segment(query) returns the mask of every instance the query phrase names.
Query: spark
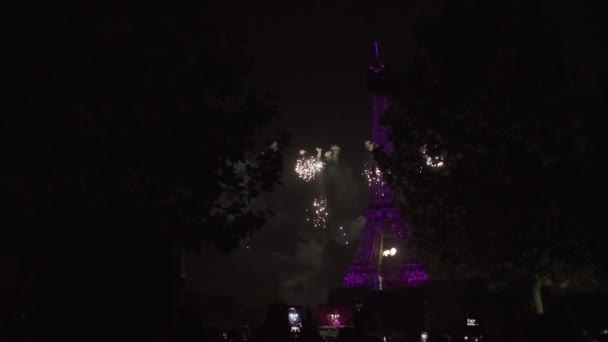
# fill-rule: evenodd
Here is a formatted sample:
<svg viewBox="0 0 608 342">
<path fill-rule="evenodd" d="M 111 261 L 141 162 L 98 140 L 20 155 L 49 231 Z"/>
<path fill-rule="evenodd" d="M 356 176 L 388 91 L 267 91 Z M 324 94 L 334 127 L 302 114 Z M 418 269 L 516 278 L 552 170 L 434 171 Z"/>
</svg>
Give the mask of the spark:
<svg viewBox="0 0 608 342">
<path fill-rule="evenodd" d="M 382 171 L 378 166 L 367 166 L 364 170 L 364 175 L 366 176 L 369 186 L 377 186 L 381 187 L 385 186 L 385 183 Z"/>
<path fill-rule="evenodd" d="M 338 228 L 339 230 L 338 234 L 336 237 L 336 242 L 343 243 L 346 245 L 349 245 L 349 238 L 347 235 L 347 233 L 343 226 L 339 226 Z"/>
<path fill-rule="evenodd" d="M 327 201 L 324 197 L 320 197 L 313 200 L 312 210 L 306 210 L 311 213 L 311 216 L 306 219 L 307 222 L 311 222 L 315 228 L 326 228 L 327 224 L 327 218 L 329 214 L 327 210 Z"/>
<path fill-rule="evenodd" d="M 314 157 L 306 157 L 303 152 L 300 158 L 296 162 L 295 171 L 301 179 L 307 182 L 315 179 L 317 173 L 321 171 L 324 167 L 324 162 Z"/>
<path fill-rule="evenodd" d="M 339 236 L 338 235 L 337 240 L 342 240 L 347 246 L 349 243 L 348 238 L 346 232 L 344 230 L 343 226 L 339 226 L 339 230 L 341 234 L 342 232 L 341 236 Z"/>
<path fill-rule="evenodd" d="M 252 248 L 251 238 L 249 237 L 245 237 L 243 240 L 244 244 L 244 248 L 247 250 L 251 250 Z"/>
<path fill-rule="evenodd" d="M 444 156 L 435 156 L 433 157 L 427 154 L 427 152 L 426 145 L 421 148 L 421 152 L 424 160 L 425 160 L 427 166 L 429 166 L 433 168 L 438 168 L 444 166 L 443 157 Z"/>
</svg>

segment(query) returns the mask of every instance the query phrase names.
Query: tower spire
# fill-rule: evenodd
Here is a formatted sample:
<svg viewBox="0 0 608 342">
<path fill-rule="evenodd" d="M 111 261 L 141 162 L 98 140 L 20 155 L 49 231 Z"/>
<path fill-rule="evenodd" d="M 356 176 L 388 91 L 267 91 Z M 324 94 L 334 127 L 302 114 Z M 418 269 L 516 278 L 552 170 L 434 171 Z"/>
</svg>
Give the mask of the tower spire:
<svg viewBox="0 0 608 342">
<path fill-rule="evenodd" d="M 374 43 L 375 55 L 377 62 L 379 59 L 379 45 L 378 41 L 375 41 Z"/>
</svg>

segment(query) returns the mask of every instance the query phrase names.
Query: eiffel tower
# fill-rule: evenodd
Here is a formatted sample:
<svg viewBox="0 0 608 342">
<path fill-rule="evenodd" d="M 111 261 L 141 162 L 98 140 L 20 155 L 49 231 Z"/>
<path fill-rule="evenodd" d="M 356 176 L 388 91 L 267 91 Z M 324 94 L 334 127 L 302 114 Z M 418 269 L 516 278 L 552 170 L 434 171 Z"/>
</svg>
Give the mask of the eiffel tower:
<svg viewBox="0 0 608 342">
<path fill-rule="evenodd" d="M 369 288 L 377 291 L 421 285 L 426 282 L 428 278 L 426 272 L 421 264 L 417 262 L 413 252 L 405 250 L 404 243 L 408 236 L 407 225 L 399 211 L 394 205 L 390 188 L 385 182 L 376 161 L 371 158 L 371 168 L 366 171 L 370 183 L 369 192 L 369 205 L 364 214 L 367 222 L 360 235 L 359 244 L 352 264 L 348 269 L 344 277 L 343 286 L 349 288 L 358 287 Z M 388 108 L 388 104 L 385 90 L 385 68 L 379 57 L 379 47 L 377 41 L 374 45 L 375 51 L 375 63 L 369 67 L 368 87 L 373 96 L 372 101 L 373 128 L 371 145 L 392 154 L 393 148 L 388 136 L 388 128 L 380 122 Z"/>
</svg>

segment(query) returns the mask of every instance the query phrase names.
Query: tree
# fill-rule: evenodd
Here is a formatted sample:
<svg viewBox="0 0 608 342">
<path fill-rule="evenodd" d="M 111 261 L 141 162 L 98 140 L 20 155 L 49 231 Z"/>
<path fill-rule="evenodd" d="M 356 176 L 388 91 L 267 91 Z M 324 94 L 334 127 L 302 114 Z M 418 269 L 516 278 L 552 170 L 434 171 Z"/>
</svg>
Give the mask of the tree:
<svg viewBox="0 0 608 342">
<path fill-rule="evenodd" d="M 405 214 L 411 221 L 412 242 L 419 256 L 437 277 L 484 277 L 495 285 L 523 278 L 530 285 L 537 314 L 543 314 L 541 288 L 553 285 L 566 286 L 589 260 L 587 248 L 592 232 L 597 229 L 599 208 L 606 208 L 606 201 L 599 197 L 599 188 L 604 185 L 597 160 L 599 147 L 592 144 L 593 125 L 599 111 L 595 100 L 577 92 L 568 68 L 564 65 L 555 28 L 545 23 L 537 2 L 503 2 L 499 6 L 474 1 L 453 3 L 436 23 L 421 28 L 418 33 L 420 48 L 392 87 L 391 96 L 396 106 L 386 115 L 396 153 L 390 156 L 375 151 L 375 155 L 390 173 L 390 181 L 400 198 Z"/>
<path fill-rule="evenodd" d="M 4 241 L 29 240 L 57 215 L 80 208 L 109 205 L 148 208 L 165 218 L 181 244 L 193 250 L 200 248 L 202 242 L 211 242 L 226 250 L 236 247 L 240 238 L 260 227 L 272 212 L 262 204 L 262 195 L 281 182 L 281 154 L 288 137 L 282 132 L 262 149 L 254 143 L 260 129 L 278 114 L 272 99 L 244 86 L 251 64 L 237 41 L 224 35 L 209 24 L 204 3 L 165 5 L 101 2 L 41 4 L 33 9 L 24 7 L 13 13 L 15 35 L 8 40 L 10 63 L 4 65 L 11 84 L 1 130 L 4 165 L 2 176 L 3 205 L 11 211 L 1 235 Z"/>
</svg>

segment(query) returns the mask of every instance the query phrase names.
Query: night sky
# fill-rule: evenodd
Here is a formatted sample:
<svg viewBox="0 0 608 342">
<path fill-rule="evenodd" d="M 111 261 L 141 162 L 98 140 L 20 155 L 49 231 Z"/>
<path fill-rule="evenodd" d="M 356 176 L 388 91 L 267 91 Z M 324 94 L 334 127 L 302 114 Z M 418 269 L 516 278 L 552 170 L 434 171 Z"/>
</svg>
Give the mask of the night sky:
<svg viewBox="0 0 608 342">
<path fill-rule="evenodd" d="M 267 90 L 279 95 L 281 118 L 272 128 L 283 128 L 292 134 L 292 147 L 286 158 L 284 188 L 277 190 L 268 198 L 278 215 L 249 241 L 250 249 L 242 248 L 229 255 L 223 255 L 208 247 L 199 257 L 192 257 L 189 262 L 189 286 L 202 294 L 234 296 L 237 302 L 249 307 L 262 308 L 272 300 L 284 300 L 290 303 L 313 304 L 325 301 L 328 288 L 340 286 L 344 270 L 350 262 L 363 221 L 361 216 L 366 204 L 367 189 L 361 173 L 369 155 L 363 147 L 371 132 L 371 96 L 365 91 L 366 69 L 372 59 L 372 42 L 379 39 L 384 62 L 401 70 L 409 52 L 416 48 L 413 27 L 441 13 L 441 1 L 379 1 L 354 3 L 350 1 L 328 1 L 286 2 L 273 0 L 260 2 L 219 1 L 211 6 L 211 15 L 224 30 L 247 39 L 246 50 L 256 63 L 251 83 L 261 90 Z M 601 40 L 599 10 L 586 6 L 573 7 L 576 1 L 545 5 L 545 14 L 560 23 L 570 65 L 580 73 L 580 87 L 592 86 L 595 77 L 591 72 L 608 56 Z M 292 169 L 299 149 L 305 149 L 312 153 L 317 146 L 327 149 L 333 144 L 341 146 L 340 161 L 325 170 L 321 179 L 307 185 L 297 179 Z M 314 195 L 323 193 L 328 199 L 331 218 L 326 230 L 315 229 L 305 222 L 304 210 L 311 204 Z M 339 226 L 343 226 L 350 244 L 346 245 L 340 235 Z"/>
</svg>

